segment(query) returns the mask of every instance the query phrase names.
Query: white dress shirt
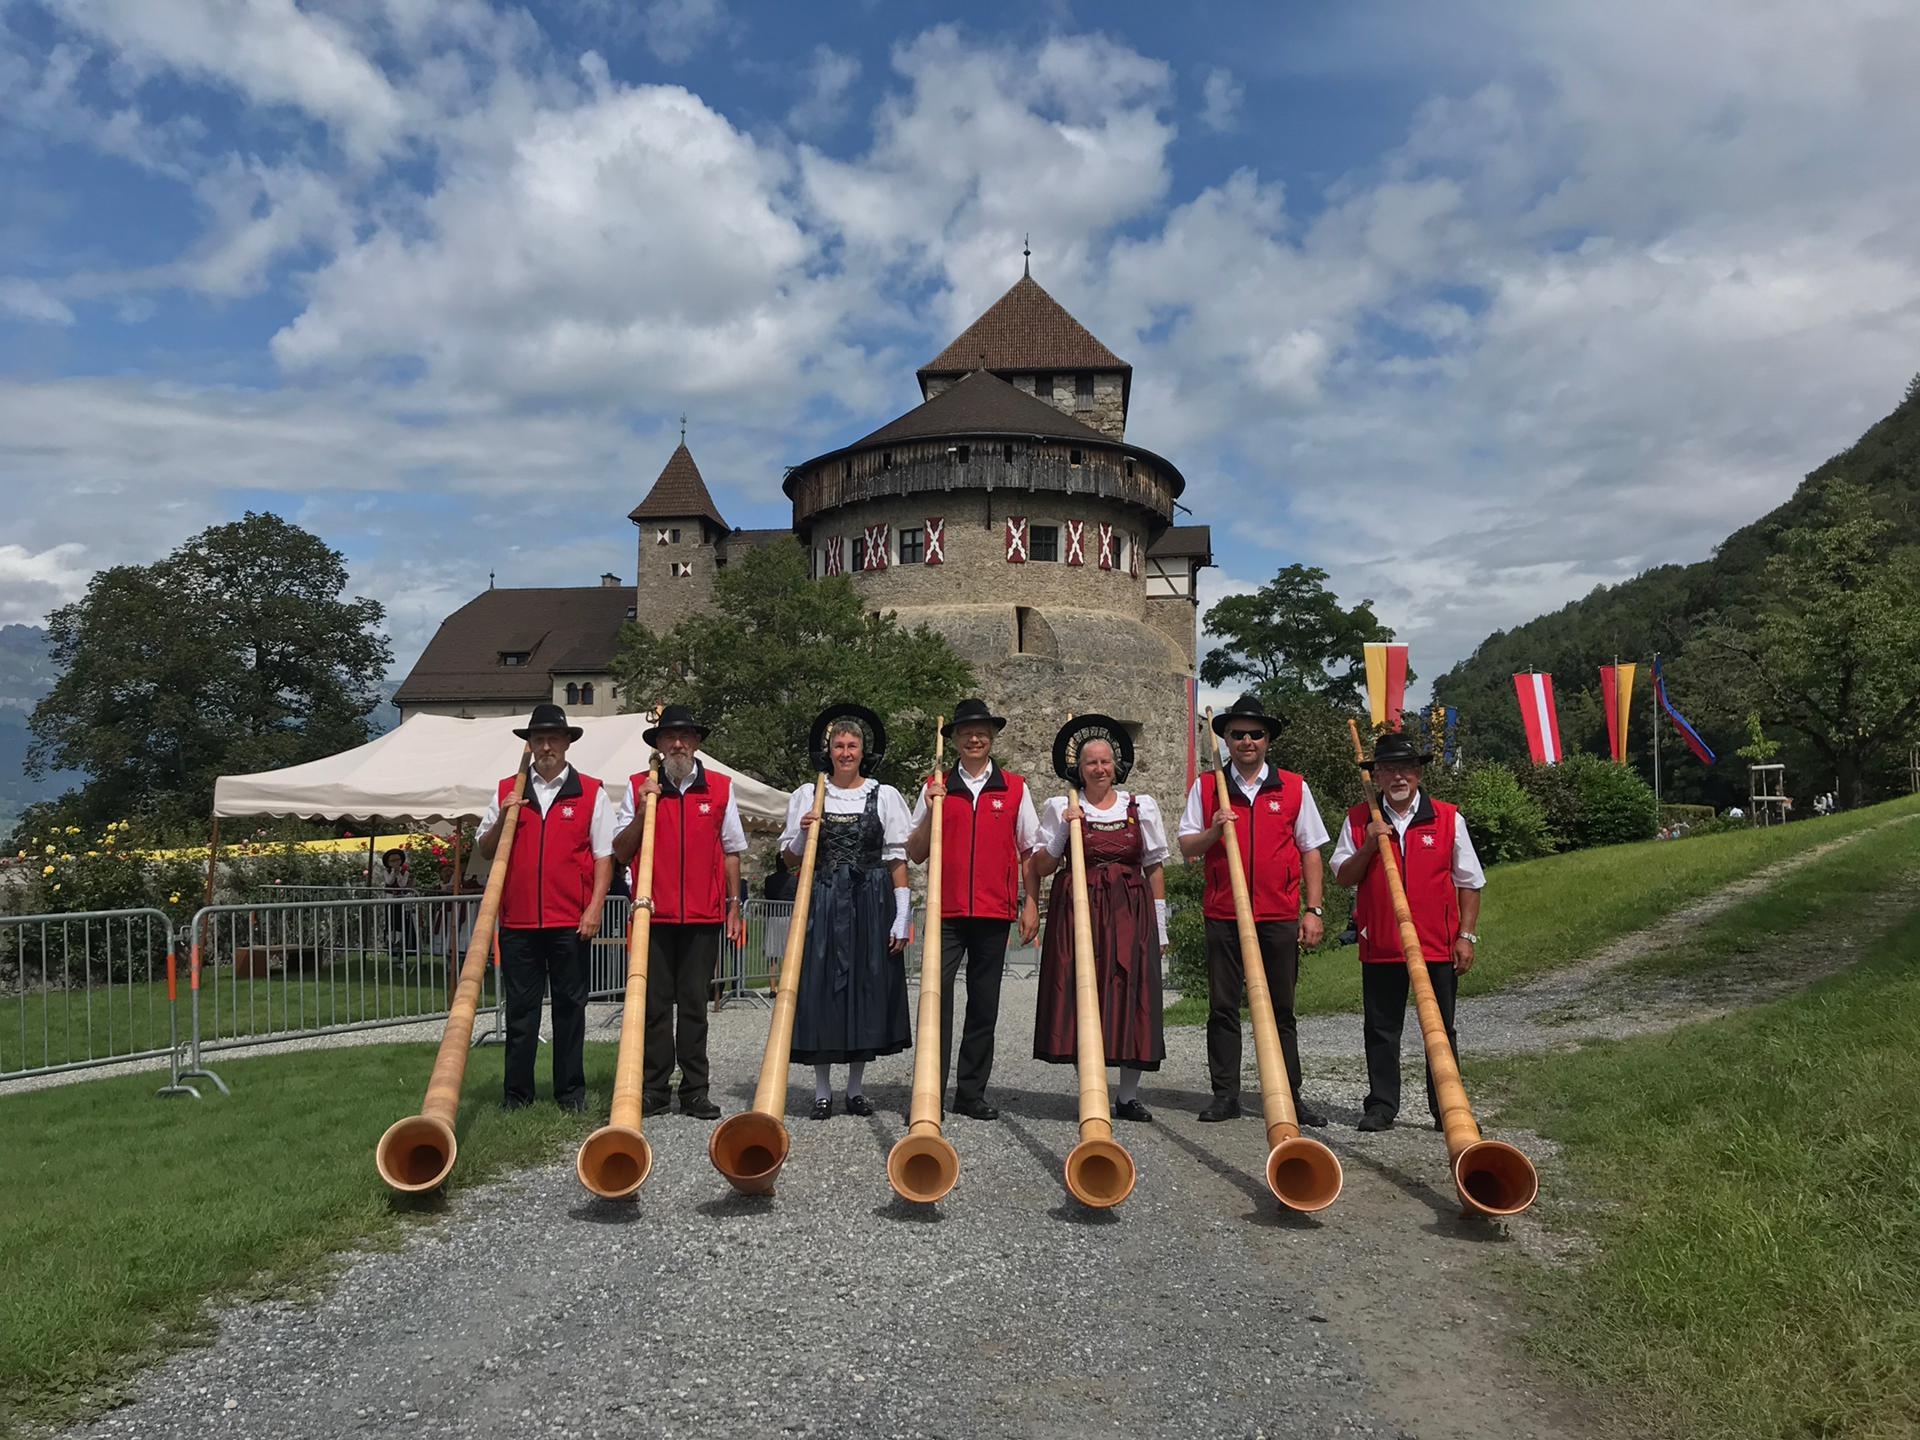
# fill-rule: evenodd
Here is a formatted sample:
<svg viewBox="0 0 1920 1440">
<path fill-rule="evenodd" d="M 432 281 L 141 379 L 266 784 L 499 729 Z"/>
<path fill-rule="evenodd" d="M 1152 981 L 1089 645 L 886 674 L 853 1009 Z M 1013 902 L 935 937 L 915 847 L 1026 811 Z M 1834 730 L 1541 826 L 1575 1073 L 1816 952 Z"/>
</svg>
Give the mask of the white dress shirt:
<svg viewBox="0 0 1920 1440">
<path fill-rule="evenodd" d="M 1165 864 L 1169 851 L 1163 820 L 1155 800 L 1151 795 L 1139 794 L 1138 799 L 1138 816 L 1143 846 L 1142 866 Z M 1052 797 L 1042 806 L 1039 843 L 1057 860 L 1064 855 L 1068 846 L 1069 828 L 1064 817 L 1066 797 Z M 1131 792 L 1117 787 L 1110 794 L 1106 806 L 1095 808 L 1082 797 L 1082 807 L 1089 821 L 1108 824 L 1124 819 Z"/>
<path fill-rule="evenodd" d="M 906 860 L 906 837 L 911 827 L 906 804 L 898 789 L 868 778 L 852 789 L 842 789 L 828 782 L 824 812 L 831 815 L 861 814 L 865 810 L 869 792 L 877 788 L 879 792 L 876 808 L 883 831 L 881 857 L 883 861 Z M 815 782 L 808 781 L 794 791 L 790 797 L 785 824 L 778 843 L 782 850 L 801 852 L 803 831 L 799 821 L 812 810 Z"/>
<path fill-rule="evenodd" d="M 1039 824 L 1032 798 L 1031 788 L 1023 783 L 1021 799 L 1016 815 L 1014 839 L 1017 859 L 1024 859 L 1038 844 Z M 982 791 L 994 771 L 991 764 L 976 777 L 958 766 L 961 780 L 967 787 L 977 808 Z M 923 782 L 910 818 L 910 828 L 918 828 L 927 814 L 928 806 L 926 786 Z"/>
<path fill-rule="evenodd" d="M 1325 846 L 1330 838 L 1309 785 L 1302 776 L 1300 803 L 1294 826 L 1296 844 L 1302 853 Z M 1203 817 L 1202 786 L 1212 787 L 1216 783 L 1212 774 L 1202 774 L 1190 788 L 1179 824 L 1178 835 L 1182 837 L 1203 833 L 1209 826 Z M 1241 775 L 1237 767 L 1230 767 L 1228 773 L 1232 782 L 1251 803 L 1271 773 L 1271 767 L 1264 764 L 1251 782 Z"/>
<path fill-rule="evenodd" d="M 720 833 L 722 854 L 733 855 L 744 853 L 749 847 L 738 810 L 736 789 L 730 785 Z M 616 835 L 631 825 L 641 808 L 635 798 L 636 783 L 630 779 L 623 791 L 614 815 L 614 827 Z M 675 788 L 664 772 L 660 779 L 662 797 L 687 793 Z M 687 778 L 689 787 L 706 774 L 704 768 L 696 759 L 697 770 Z"/>
<path fill-rule="evenodd" d="M 1451 869 L 1453 882 L 1459 888 L 1479 890 L 1485 886 L 1484 873 L 1470 838 L 1464 815 L 1456 815 Z M 1382 797 L 1381 805 L 1383 816 L 1394 826 L 1403 854 L 1407 831 L 1419 809 L 1421 794 L 1416 791 L 1405 814 L 1399 812 Z M 1331 861 L 1335 873 L 1358 852 L 1351 822 L 1343 822 Z"/>
<path fill-rule="evenodd" d="M 614 822 L 614 808 L 604 784 L 599 787 L 590 823 L 590 846 L 594 859 L 612 856 L 613 838 L 618 828 Z M 565 764 L 552 781 L 543 780 L 536 771 L 529 771 L 529 790 L 536 807 L 543 818 L 557 797 L 573 767 Z M 501 815 L 497 792 L 484 813 L 476 832 L 476 836 L 486 836 L 492 829 Z"/>
</svg>

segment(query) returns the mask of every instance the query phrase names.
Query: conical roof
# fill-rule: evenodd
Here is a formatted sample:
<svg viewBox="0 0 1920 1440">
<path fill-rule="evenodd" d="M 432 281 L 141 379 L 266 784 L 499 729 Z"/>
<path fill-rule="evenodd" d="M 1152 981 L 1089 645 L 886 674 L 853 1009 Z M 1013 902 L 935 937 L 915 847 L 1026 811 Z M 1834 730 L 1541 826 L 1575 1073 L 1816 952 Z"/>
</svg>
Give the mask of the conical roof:
<svg viewBox="0 0 1920 1440">
<path fill-rule="evenodd" d="M 710 521 L 724 532 L 731 529 L 720 513 L 700 472 L 683 440 L 674 451 L 648 494 L 629 514 L 629 519 L 636 522 L 645 520 L 702 518 Z"/>
<path fill-rule="evenodd" d="M 1123 371 L 1130 377 L 1131 367 L 1097 339 L 1030 275 L 1025 275 L 918 374 L 923 386 L 929 377 L 962 374 L 982 369 L 998 372 L 1091 371 Z"/>
</svg>

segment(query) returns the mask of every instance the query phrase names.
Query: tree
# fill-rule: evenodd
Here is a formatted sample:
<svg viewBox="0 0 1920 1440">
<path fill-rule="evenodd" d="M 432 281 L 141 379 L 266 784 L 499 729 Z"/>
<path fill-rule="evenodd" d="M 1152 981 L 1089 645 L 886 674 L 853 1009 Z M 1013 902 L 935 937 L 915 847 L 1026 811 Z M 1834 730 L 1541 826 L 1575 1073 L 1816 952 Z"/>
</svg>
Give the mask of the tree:
<svg viewBox="0 0 1920 1440">
<path fill-rule="evenodd" d="M 931 720 L 976 684 L 971 667 L 946 641 L 925 626 L 904 629 L 891 612 L 868 614 L 847 578 L 810 579 L 805 552 L 795 543 L 778 542 L 749 552 L 714 580 L 714 613 L 690 616 L 661 636 L 633 624 L 624 629 L 614 674 L 626 710 L 648 709 L 657 701 L 687 703 L 714 730 L 709 742 L 729 763 L 771 784 L 792 789 L 816 774 L 805 751 L 808 727 L 820 710 L 835 702 L 859 702 L 879 714 L 889 731 L 888 774 L 895 778 L 920 775 L 932 764 Z"/>
<path fill-rule="evenodd" d="M 95 575 L 84 598 L 52 613 L 48 647 L 61 675 L 32 714 L 28 773 L 74 768 L 89 776 L 68 810 L 87 825 L 139 814 L 164 825 L 188 824 L 209 813 L 214 781 L 222 773 L 241 773 L 296 764 L 365 742 L 380 683 L 392 659 L 377 601 L 341 598 L 348 579 L 343 557 L 317 537 L 274 515 L 249 512 L 239 521 L 209 528 L 154 564 L 111 567 Z"/>
<path fill-rule="evenodd" d="M 1211 607 L 1204 618 L 1205 628 L 1222 643 L 1201 662 L 1200 679 L 1210 686 L 1225 686 L 1241 680 L 1273 705 L 1315 696 L 1342 707 L 1359 705 L 1365 676 L 1364 644 L 1392 640 L 1393 632 L 1374 617 L 1369 599 L 1348 610 L 1326 586 L 1327 571 L 1290 564 L 1254 594 L 1229 596 Z"/>
<path fill-rule="evenodd" d="M 1825 482 L 1817 511 L 1807 524 L 1785 532 L 1765 566 L 1765 599 L 1746 624 L 1722 621 L 1701 638 L 1727 661 L 1719 678 L 1727 695 L 1756 704 L 1774 720 L 1803 736 L 1835 772 L 1844 804 L 1860 804 L 1867 775 L 1920 728 L 1920 551 L 1894 545 L 1895 525 L 1872 514 L 1864 489 L 1836 477 Z"/>
</svg>

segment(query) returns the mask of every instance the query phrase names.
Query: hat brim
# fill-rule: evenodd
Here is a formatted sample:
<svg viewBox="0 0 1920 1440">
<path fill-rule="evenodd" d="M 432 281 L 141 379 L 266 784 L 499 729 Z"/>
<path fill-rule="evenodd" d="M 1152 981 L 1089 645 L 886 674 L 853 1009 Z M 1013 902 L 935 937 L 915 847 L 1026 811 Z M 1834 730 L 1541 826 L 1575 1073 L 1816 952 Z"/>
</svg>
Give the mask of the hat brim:
<svg viewBox="0 0 1920 1440">
<path fill-rule="evenodd" d="M 1250 713 L 1242 711 L 1215 715 L 1210 728 L 1217 737 L 1224 739 L 1229 725 L 1237 721 L 1256 721 L 1262 724 L 1271 740 L 1286 729 L 1286 722 L 1280 718 L 1268 715 Z"/>
<path fill-rule="evenodd" d="M 666 725 L 655 725 L 642 731 L 642 741 L 650 747 L 656 746 L 658 737 L 663 730 L 676 729 L 685 729 L 695 731 L 702 741 L 712 732 L 710 727 L 692 722 L 686 722 Z"/>
<path fill-rule="evenodd" d="M 1115 765 L 1114 784 L 1123 783 L 1130 773 L 1135 759 L 1134 748 L 1130 733 L 1120 722 L 1104 715 L 1088 712 L 1069 719 L 1056 734 L 1052 755 L 1055 774 L 1070 784 L 1079 785 L 1078 750 L 1091 739 L 1106 740 L 1113 748 Z"/>
<path fill-rule="evenodd" d="M 887 744 L 887 734 L 884 723 L 876 713 L 866 707 L 853 704 L 837 704 L 826 708 L 816 717 L 809 730 L 808 745 L 809 756 L 818 773 L 830 774 L 832 770 L 828 739 L 829 729 L 835 721 L 844 719 L 856 722 L 863 731 L 863 754 L 858 772 L 864 777 L 871 777 L 884 762 Z"/>
<path fill-rule="evenodd" d="M 979 724 L 991 725 L 997 735 L 1008 723 L 1005 717 L 989 715 L 955 720 L 945 723 L 941 728 L 942 737 L 952 739 L 956 729 L 961 726 Z"/>
<path fill-rule="evenodd" d="M 581 727 L 569 725 L 564 727 L 552 726 L 517 728 L 512 732 L 516 737 L 529 741 L 537 734 L 556 733 L 566 733 L 570 743 L 579 740 L 585 732 Z"/>
<path fill-rule="evenodd" d="M 1417 751 L 1410 755 L 1390 755 L 1383 758 L 1385 763 L 1405 762 L 1409 761 L 1424 765 L 1430 763 L 1433 758 L 1433 751 Z M 1362 768 L 1370 773 L 1374 767 L 1383 757 L 1375 756 L 1362 762 Z"/>
</svg>

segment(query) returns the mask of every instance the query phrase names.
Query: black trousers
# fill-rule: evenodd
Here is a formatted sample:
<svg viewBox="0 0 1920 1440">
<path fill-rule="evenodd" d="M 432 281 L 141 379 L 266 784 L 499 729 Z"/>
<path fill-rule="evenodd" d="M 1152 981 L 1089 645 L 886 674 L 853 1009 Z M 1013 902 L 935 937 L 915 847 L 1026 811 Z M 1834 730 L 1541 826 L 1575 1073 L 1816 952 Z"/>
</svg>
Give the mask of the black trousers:
<svg viewBox="0 0 1920 1440">
<path fill-rule="evenodd" d="M 709 1087 L 707 997 L 717 961 L 722 924 L 655 924 L 651 928 L 647 989 L 643 1097 L 650 1109 L 665 1107 L 676 1061 L 681 1072 L 680 1094 L 682 1106 L 706 1098 Z"/>
<path fill-rule="evenodd" d="M 966 965 L 968 995 L 960 1044 L 955 1102 L 982 1100 L 992 1070 L 998 1009 L 1011 923 L 1000 919 L 942 918 L 941 1069 L 943 1098 L 952 1068 L 955 984 L 964 958 Z"/>
<path fill-rule="evenodd" d="M 1232 921 L 1206 919 L 1205 931 L 1210 1007 L 1207 1028 L 1208 1064 L 1213 1095 L 1237 1099 L 1240 1093 L 1242 1042 L 1240 1010 L 1245 996 L 1245 978 L 1237 925 Z M 1298 966 L 1298 922 L 1257 922 L 1255 929 L 1290 1085 L 1297 1098 L 1303 1080 L 1298 1048 L 1295 1000 Z"/>
<path fill-rule="evenodd" d="M 588 989 L 588 941 L 581 939 L 575 926 L 499 930 L 506 1017 L 505 1102 L 511 1106 L 533 1101 L 542 994 L 551 989 L 552 1027 L 552 1088 L 554 1101 L 566 1107 L 585 1103 L 583 1047 Z"/>
<path fill-rule="evenodd" d="M 1404 963 L 1362 963 L 1363 1034 L 1370 1090 L 1364 1102 L 1366 1109 L 1382 1109 L 1391 1114 L 1399 1113 L 1401 1078 L 1401 1040 L 1410 987 L 1409 977 Z M 1426 964 L 1449 1043 L 1457 1057 L 1458 1048 L 1455 1027 L 1457 977 L 1451 960 Z M 1440 1119 L 1430 1071 L 1426 1083 L 1428 1105 L 1434 1119 Z"/>
</svg>

